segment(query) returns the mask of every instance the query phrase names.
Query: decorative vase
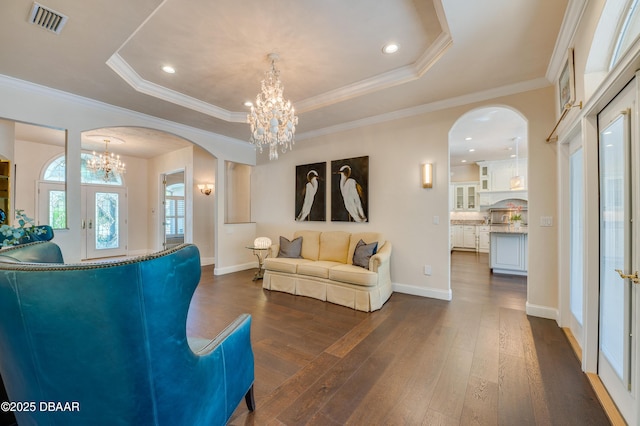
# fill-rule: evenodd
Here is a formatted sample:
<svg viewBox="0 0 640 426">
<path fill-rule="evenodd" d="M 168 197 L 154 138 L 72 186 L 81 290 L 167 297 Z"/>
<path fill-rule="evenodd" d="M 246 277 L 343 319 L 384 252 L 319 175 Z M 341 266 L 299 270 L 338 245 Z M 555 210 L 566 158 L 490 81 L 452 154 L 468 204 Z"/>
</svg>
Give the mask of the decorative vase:
<svg viewBox="0 0 640 426">
<path fill-rule="evenodd" d="M 521 220 L 515 220 L 514 222 L 513 220 L 514 230 L 520 230 L 521 224 Z"/>
</svg>

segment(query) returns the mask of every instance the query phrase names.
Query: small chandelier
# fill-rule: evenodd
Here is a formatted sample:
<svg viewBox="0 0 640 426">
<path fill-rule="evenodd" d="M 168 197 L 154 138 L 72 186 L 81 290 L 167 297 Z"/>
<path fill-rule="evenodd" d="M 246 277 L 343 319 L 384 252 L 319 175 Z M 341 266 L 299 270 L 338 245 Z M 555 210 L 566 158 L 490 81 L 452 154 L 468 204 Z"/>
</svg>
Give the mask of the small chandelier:
<svg viewBox="0 0 640 426">
<path fill-rule="evenodd" d="M 298 118 L 290 101 L 286 101 L 283 97 L 283 87 L 279 78 L 279 71 L 275 67 L 275 63 L 279 58 L 277 54 L 272 53 L 268 55 L 271 62 L 271 69 L 265 73 L 265 78 L 261 83 L 261 93 L 257 95 L 255 105 L 251 105 L 251 110 L 247 117 L 247 121 L 251 126 L 250 142 L 262 153 L 264 145 L 269 145 L 269 156 L 270 160 L 278 158 L 278 146 L 284 154 L 287 149 L 291 150 L 294 143 L 295 127 L 298 123 Z"/>
<path fill-rule="evenodd" d="M 104 153 L 98 155 L 95 150 L 93 153 L 93 157 L 87 162 L 87 166 L 92 172 L 96 173 L 102 171 L 104 182 L 109 181 L 110 177 L 115 173 L 124 174 L 126 171 L 125 163 L 120 160 L 120 155 L 116 155 L 108 151 L 108 145 L 110 141 L 109 139 L 105 139 L 105 149 Z"/>
</svg>

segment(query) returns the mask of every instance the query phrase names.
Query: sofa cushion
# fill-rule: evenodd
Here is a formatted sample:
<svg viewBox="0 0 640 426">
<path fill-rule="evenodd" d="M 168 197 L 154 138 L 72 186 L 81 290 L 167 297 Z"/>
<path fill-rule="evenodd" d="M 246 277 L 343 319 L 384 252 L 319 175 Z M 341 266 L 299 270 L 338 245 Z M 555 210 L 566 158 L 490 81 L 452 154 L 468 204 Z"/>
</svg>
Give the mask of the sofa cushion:
<svg viewBox="0 0 640 426">
<path fill-rule="evenodd" d="M 317 231 L 301 230 L 303 231 L 296 231 L 294 234 L 294 238 L 301 237 L 303 238 L 301 254 L 303 258 L 311 260 L 318 260 L 319 256 L 320 246 L 320 236 L 321 232 Z"/>
<path fill-rule="evenodd" d="M 353 265 L 358 266 L 369 269 L 369 261 L 371 257 L 376 253 L 378 243 L 374 242 L 366 245 L 362 239 L 357 243 L 354 253 L 353 258 Z"/>
<path fill-rule="evenodd" d="M 312 261 L 305 259 L 283 258 L 265 258 L 263 267 L 264 265 L 265 270 L 282 272 L 295 274 L 297 271 L 298 265 Z"/>
<path fill-rule="evenodd" d="M 303 240 L 302 237 L 295 238 L 294 240 L 290 241 L 287 238 L 280 236 L 280 243 L 279 247 L 278 258 L 302 258 L 301 253 L 302 244 Z"/>
<path fill-rule="evenodd" d="M 379 251 L 381 247 L 385 244 L 386 240 L 382 234 L 377 232 L 359 232 L 351 234 L 348 255 L 346 264 L 353 264 L 353 258 L 356 246 L 359 241 L 362 240 L 367 244 L 378 242 L 377 249 Z"/>
<path fill-rule="evenodd" d="M 333 261 L 347 264 L 347 254 L 349 250 L 350 238 L 351 234 L 343 231 L 331 231 L 329 232 L 323 232 L 320 236 L 320 249 L 319 260 Z"/>
<path fill-rule="evenodd" d="M 334 267 L 329 270 L 329 279 L 336 281 L 363 286 L 372 287 L 377 285 L 378 278 L 378 274 L 358 266 L 350 265 L 340 265 Z"/>
<path fill-rule="evenodd" d="M 315 261 L 298 265 L 297 274 L 323 278 L 329 278 L 329 270 L 334 267 L 339 265 L 343 265 L 342 263 L 330 261 Z"/>
</svg>

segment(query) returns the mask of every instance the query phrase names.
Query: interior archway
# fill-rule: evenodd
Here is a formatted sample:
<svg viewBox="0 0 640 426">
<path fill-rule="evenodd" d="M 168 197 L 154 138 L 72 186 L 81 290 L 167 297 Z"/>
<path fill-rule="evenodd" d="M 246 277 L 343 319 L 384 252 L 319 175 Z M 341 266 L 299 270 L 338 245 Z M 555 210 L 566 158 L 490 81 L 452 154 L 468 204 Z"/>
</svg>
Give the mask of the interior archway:
<svg viewBox="0 0 640 426">
<path fill-rule="evenodd" d="M 528 203 L 527 173 L 528 157 L 528 123 L 521 113 L 507 106 L 496 105 L 474 109 L 461 116 L 454 124 L 449 133 L 449 156 L 450 190 L 449 194 L 450 222 L 450 251 L 465 251 L 477 253 L 477 261 L 487 263 L 493 273 L 506 273 L 526 276 L 528 259 L 527 247 Z M 519 263 L 510 266 L 495 257 L 500 244 L 510 238 L 522 238 L 517 258 L 507 260 Z"/>
</svg>

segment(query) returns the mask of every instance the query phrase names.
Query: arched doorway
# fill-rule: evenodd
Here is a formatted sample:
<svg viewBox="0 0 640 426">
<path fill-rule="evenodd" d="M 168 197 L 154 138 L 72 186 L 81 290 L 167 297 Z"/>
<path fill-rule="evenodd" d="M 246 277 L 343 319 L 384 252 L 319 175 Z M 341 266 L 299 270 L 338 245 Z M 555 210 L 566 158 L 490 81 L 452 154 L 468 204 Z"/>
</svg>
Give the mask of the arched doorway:
<svg viewBox="0 0 640 426">
<path fill-rule="evenodd" d="M 493 274 L 528 275 L 528 191 L 527 187 L 528 127 L 527 122 L 519 112 L 504 106 L 487 106 L 467 112 L 456 121 L 449 132 L 450 172 L 450 251 L 475 252 L 477 261 L 486 263 Z"/>
</svg>

